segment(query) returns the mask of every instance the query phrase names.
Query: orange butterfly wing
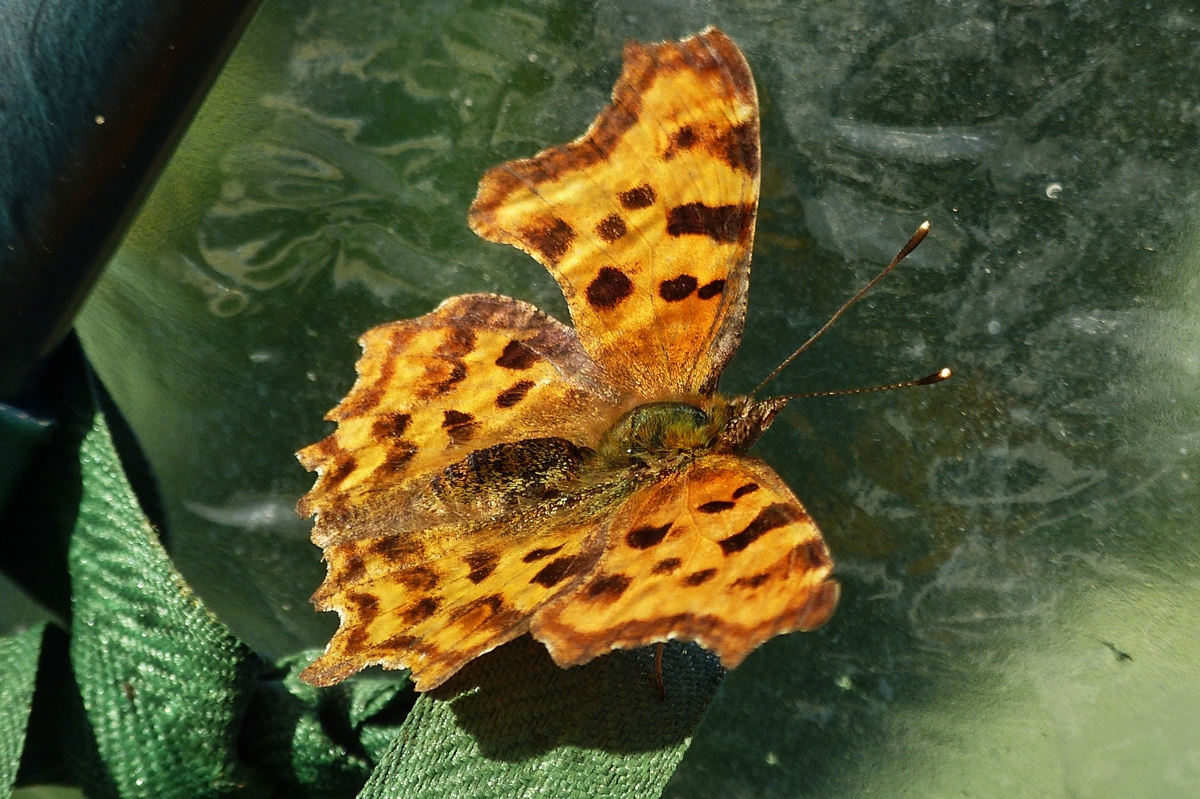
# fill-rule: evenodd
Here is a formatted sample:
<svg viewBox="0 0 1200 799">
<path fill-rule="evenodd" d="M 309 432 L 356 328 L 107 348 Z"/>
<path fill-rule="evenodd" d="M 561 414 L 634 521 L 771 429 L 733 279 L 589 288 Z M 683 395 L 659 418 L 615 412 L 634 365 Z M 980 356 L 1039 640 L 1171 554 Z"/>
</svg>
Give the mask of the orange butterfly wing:
<svg viewBox="0 0 1200 799">
<path fill-rule="evenodd" d="M 333 435 L 296 453 L 304 468 L 320 473 L 316 484 L 297 504 L 301 516 L 317 515 L 312 540 L 321 547 L 337 541 L 420 530 L 429 514 L 409 513 L 411 502 L 435 474 L 478 448 L 527 438 L 556 436 L 576 441 L 594 440 L 614 413 L 615 394 L 600 382 L 601 375 L 579 344 L 573 331 L 525 303 L 496 295 L 480 294 L 453 297 L 422 318 L 379 325 L 359 339 L 365 352 L 355 367 L 360 376 L 346 398 L 325 417 L 339 424 Z"/>
<path fill-rule="evenodd" d="M 421 692 L 437 687 L 471 660 L 527 631 L 535 608 L 573 587 L 595 564 L 601 549 L 596 533 L 598 519 L 550 526 L 521 526 L 521 516 L 548 514 L 544 504 L 530 502 L 484 524 L 453 524 L 425 528 L 418 539 L 390 536 L 346 541 L 324 547 L 330 575 L 312 599 L 319 610 L 337 610 L 342 623 L 323 654 L 301 674 L 309 684 L 329 686 L 370 665 L 410 669 L 415 688 Z"/>
<path fill-rule="evenodd" d="M 709 455 L 683 471 L 655 481 L 630 497 L 607 525 L 606 548 L 595 569 L 578 587 L 539 610 L 532 621 L 532 635 L 546 645 L 556 662 L 564 666 L 580 664 L 614 649 L 634 648 L 669 639 L 693 640 L 717 654 L 728 669 L 736 666 L 757 646 L 779 633 L 813 629 L 824 623 L 836 607 L 840 588 L 829 576 L 834 566 L 819 531 L 795 495 L 771 469 L 756 459 L 735 455 Z"/>
<path fill-rule="evenodd" d="M 569 440 L 593 440 L 615 412 L 615 395 L 600 384 L 598 370 L 580 346 L 573 331 L 526 304 L 504 297 L 481 294 L 455 297 L 419 319 L 381 325 L 363 335 L 357 382 L 343 401 L 326 416 L 339 424 L 333 435 L 297 453 L 304 467 L 320 472 L 316 484 L 297 504 L 298 513 L 317 516 L 312 538 L 324 551 L 328 574 L 313 598 L 318 609 L 338 611 L 342 621 L 326 652 L 302 674 L 312 684 L 329 685 L 371 664 L 410 668 L 422 691 L 439 683 L 467 661 L 526 630 L 532 610 L 570 585 L 568 578 L 587 571 L 600 552 L 583 523 L 567 514 L 554 525 L 531 526 L 525 535 L 538 541 L 517 552 L 523 538 L 516 531 L 525 518 L 551 515 L 545 503 L 554 491 L 574 486 L 582 454 Z M 544 564 L 528 553 L 556 548 L 554 557 Z"/>
<path fill-rule="evenodd" d="M 564 290 L 582 345 L 621 392 L 647 398 L 710 393 L 741 338 L 759 185 L 759 123 L 757 97 L 748 64 L 734 43 L 716 29 L 680 41 L 646 45 L 632 42 L 625 47 L 623 71 L 614 89 L 612 100 L 581 139 L 528 159 L 509 162 L 486 172 L 468 218 L 473 231 L 490 240 L 513 245 L 531 254 L 551 272 Z"/>
</svg>

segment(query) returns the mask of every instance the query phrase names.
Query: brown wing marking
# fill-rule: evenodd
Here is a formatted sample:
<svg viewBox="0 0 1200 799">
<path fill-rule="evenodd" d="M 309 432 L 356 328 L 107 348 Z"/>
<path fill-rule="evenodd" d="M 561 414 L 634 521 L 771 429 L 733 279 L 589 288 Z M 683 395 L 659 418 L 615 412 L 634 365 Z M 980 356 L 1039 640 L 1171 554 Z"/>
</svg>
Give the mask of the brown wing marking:
<svg viewBox="0 0 1200 799">
<path fill-rule="evenodd" d="M 570 593 L 564 594 L 537 612 L 531 626 L 534 637 L 543 642 L 561 666 L 577 665 L 616 648 L 633 648 L 671 639 L 693 640 L 717 654 L 728 669 L 737 666 L 754 648 L 777 634 L 817 628 L 828 619 L 837 604 L 839 585 L 829 578 L 833 565 L 827 547 L 802 505 L 775 473 L 759 461 L 744 456 L 716 455 L 701 459 L 689 469 L 638 491 L 623 505 L 607 528 L 605 552 L 591 575 Z"/>
<path fill-rule="evenodd" d="M 612 104 L 605 108 L 582 138 L 526 160 L 511 161 L 485 173 L 469 217 L 471 228 L 486 239 L 521 247 L 549 269 L 564 291 L 583 346 L 621 391 L 645 397 L 709 392 L 739 342 L 743 322 L 759 182 L 759 126 L 757 98 L 749 68 L 737 46 L 717 29 L 681 41 L 647 45 L 630 42 L 624 50 L 624 69 L 614 89 Z"/>
<path fill-rule="evenodd" d="M 474 450 L 524 438 L 557 436 L 583 443 L 593 441 L 615 412 L 616 394 L 602 386 L 600 372 L 581 347 L 573 331 L 525 303 L 497 295 L 479 294 L 453 297 L 422 318 L 380 325 L 360 338 L 364 353 L 356 366 L 359 377 L 347 397 L 325 417 L 339 424 L 331 436 L 296 453 L 301 464 L 320 473 L 315 485 L 297 504 L 301 516 L 317 514 L 312 541 L 321 546 L 349 539 L 375 537 L 414 528 L 403 516 L 409 497 L 423 489 L 434 474 Z"/>
</svg>

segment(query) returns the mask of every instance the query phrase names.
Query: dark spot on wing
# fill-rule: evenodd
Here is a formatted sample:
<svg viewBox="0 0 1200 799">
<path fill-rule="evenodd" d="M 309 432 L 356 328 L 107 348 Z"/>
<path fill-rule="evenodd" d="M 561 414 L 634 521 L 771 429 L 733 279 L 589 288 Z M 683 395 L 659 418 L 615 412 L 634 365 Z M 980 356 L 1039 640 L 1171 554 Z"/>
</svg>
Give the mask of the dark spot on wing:
<svg viewBox="0 0 1200 799">
<path fill-rule="evenodd" d="M 616 306 L 633 293 L 635 287 L 629 277 L 619 270 L 610 266 L 605 266 L 600 269 L 597 275 L 586 289 L 586 296 L 590 305 L 601 310 L 607 310 Z"/>
<path fill-rule="evenodd" d="M 698 282 L 694 276 L 687 274 L 682 274 L 675 278 L 662 281 L 659 287 L 660 297 L 669 302 L 677 302 L 687 298 L 697 288 Z"/>
<path fill-rule="evenodd" d="M 678 155 L 680 151 L 690 149 L 696 146 L 700 141 L 700 137 L 695 128 L 689 125 L 685 125 L 677 130 L 670 136 L 668 148 L 663 155 L 664 160 L 671 161 Z"/>
<path fill-rule="evenodd" d="M 411 417 L 408 413 L 390 412 L 378 416 L 372 424 L 372 434 L 376 439 L 397 438 L 402 436 L 411 421 Z"/>
<path fill-rule="evenodd" d="M 803 517 L 795 509 L 788 505 L 780 503 L 775 503 L 762 509 L 751 523 L 740 532 L 718 542 L 723 552 L 727 555 L 744 550 L 752 543 L 771 530 L 787 525 Z"/>
<path fill-rule="evenodd" d="M 352 584 L 361 581 L 366 575 L 366 568 L 364 559 L 357 552 L 348 556 L 342 565 L 341 570 L 340 581 L 344 584 Z"/>
<path fill-rule="evenodd" d="M 383 472 L 389 472 L 393 474 L 399 474 L 405 471 L 409 463 L 420 449 L 416 445 L 405 439 L 393 439 L 390 443 L 385 460 L 378 468 Z"/>
<path fill-rule="evenodd" d="M 407 560 L 419 556 L 425 549 L 417 542 L 397 536 L 387 536 L 376 539 L 364 547 L 365 551 L 370 555 L 385 561 Z"/>
<path fill-rule="evenodd" d="M 712 579 L 717 573 L 716 568 L 710 568 L 686 575 L 682 580 L 683 584 L 690 587 L 698 586 Z"/>
<path fill-rule="evenodd" d="M 520 614 L 505 605 L 503 598 L 498 594 L 492 594 L 471 602 L 456 619 L 455 623 L 465 629 L 470 630 L 478 626 L 486 626 L 494 629 L 506 627 L 511 624 L 516 622 Z"/>
<path fill-rule="evenodd" d="M 658 544 L 663 540 L 672 525 L 669 523 L 658 527 L 644 526 L 633 529 L 626 536 L 626 542 L 630 547 L 641 550 L 649 548 Z"/>
<path fill-rule="evenodd" d="M 521 402 L 525 397 L 529 390 L 536 384 L 532 381 L 524 380 L 516 383 L 505 390 L 498 395 L 495 401 L 496 406 L 500 408 L 510 408 Z"/>
<path fill-rule="evenodd" d="M 443 412 L 445 416 L 441 427 L 447 428 L 473 422 L 474 418 L 471 414 L 452 409 L 448 409 Z"/>
<path fill-rule="evenodd" d="M 478 584 L 488 577 L 495 569 L 500 559 L 499 554 L 487 551 L 477 551 L 464 556 L 465 563 L 471 568 L 467 576 L 473 584 Z"/>
<path fill-rule="evenodd" d="M 462 444 L 470 440 L 478 430 L 479 424 L 471 414 L 452 409 L 443 410 L 444 417 L 442 427 L 447 433 L 452 444 L 457 445 Z"/>
<path fill-rule="evenodd" d="M 601 598 L 610 601 L 617 599 L 628 588 L 632 581 L 630 577 L 620 574 L 600 576 L 591 582 L 585 590 L 586 597 L 590 599 Z"/>
<path fill-rule="evenodd" d="M 349 476 L 356 469 L 356 461 L 352 456 L 348 456 L 335 462 L 331 467 L 327 467 L 322 476 L 325 481 L 332 486 L 337 486 Z"/>
<path fill-rule="evenodd" d="M 505 347 L 501 355 L 495 362 L 500 367 L 512 370 L 522 371 L 530 368 L 542 358 L 537 353 L 521 341 L 512 340 Z"/>
<path fill-rule="evenodd" d="M 615 242 L 627 234 L 627 228 L 623 219 L 618 214 L 611 214 L 603 219 L 596 227 L 597 234 L 605 241 L 609 243 Z"/>
<path fill-rule="evenodd" d="M 656 194 L 653 188 L 647 184 L 643 184 L 623 192 L 618 195 L 621 205 L 628 210 L 642 209 L 652 206 L 656 199 Z"/>
<path fill-rule="evenodd" d="M 368 626 L 362 625 L 354 628 L 347 633 L 343 647 L 343 651 L 355 655 L 361 653 L 365 648 L 369 638 L 370 632 Z"/>
<path fill-rule="evenodd" d="M 737 587 L 757 588 L 769 580 L 772 576 L 768 571 L 750 576 L 740 577 L 732 584 Z"/>
<path fill-rule="evenodd" d="M 424 378 L 431 382 L 430 387 L 420 392 L 421 396 L 426 399 L 432 398 L 446 394 L 467 377 L 467 370 L 465 364 L 461 361 L 455 360 L 449 362 L 451 366 L 450 374 L 441 380 L 435 380 L 436 373 L 439 371 L 438 367 L 428 367 Z"/>
<path fill-rule="evenodd" d="M 752 482 L 744 485 L 735 490 L 732 495 L 734 500 L 740 499 L 741 497 L 759 490 L 758 484 Z"/>
<path fill-rule="evenodd" d="M 434 615 L 440 605 L 441 600 L 434 597 L 425 597 L 418 601 L 408 608 L 402 611 L 401 615 L 404 622 L 410 625 L 424 621 Z"/>
<path fill-rule="evenodd" d="M 461 327 L 454 327 L 449 329 L 446 340 L 435 350 L 435 354 L 446 357 L 460 358 L 472 352 L 476 345 L 476 333 L 469 328 Z"/>
<path fill-rule="evenodd" d="M 413 591 L 429 591 L 438 586 L 440 577 L 436 572 L 426 566 L 417 566 L 396 573 L 396 579 L 407 589 Z"/>
<path fill-rule="evenodd" d="M 556 264 L 569 249 L 575 237 L 575 233 L 571 226 L 561 219 L 556 217 L 552 217 L 536 225 L 521 230 L 522 237 L 552 265 Z"/>
<path fill-rule="evenodd" d="M 531 583 L 536 583 L 550 589 L 575 573 L 578 561 L 574 556 L 568 556 L 554 560 L 548 564 L 532 578 Z"/>
<path fill-rule="evenodd" d="M 342 450 L 337 440 L 335 435 L 330 435 L 305 449 L 312 451 L 312 455 L 307 456 L 314 459 L 328 459 L 340 454 Z"/>
<path fill-rule="evenodd" d="M 420 639 L 406 634 L 399 633 L 391 636 L 380 643 L 374 648 L 377 650 L 400 650 L 411 649 Z"/>
<path fill-rule="evenodd" d="M 381 379 L 360 390 L 351 392 L 337 407 L 338 418 L 354 418 L 378 407 L 387 389 L 385 382 Z"/>
<path fill-rule="evenodd" d="M 724 511 L 734 507 L 736 503 L 729 501 L 714 500 L 702 504 L 698 506 L 698 510 L 707 514 L 712 514 Z"/>
<path fill-rule="evenodd" d="M 677 570 L 682 564 L 682 560 L 674 557 L 665 559 L 655 564 L 650 573 L 657 575 L 670 574 Z"/>
<path fill-rule="evenodd" d="M 707 300 L 720 294 L 723 290 L 726 284 L 725 279 L 716 279 L 699 288 L 696 295 L 703 300 Z"/>
<path fill-rule="evenodd" d="M 376 596 L 365 593 L 351 593 L 347 595 L 347 601 L 354 605 L 360 617 L 362 623 L 369 624 L 379 613 L 379 600 Z"/>
<path fill-rule="evenodd" d="M 530 563 L 538 561 L 550 556 L 556 553 L 562 549 L 564 545 L 560 545 L 555 547 L 534 549 L 525 554 L 523 558 L 523 562 Z"/>
<path fill-rule="evenodd" d="M 804 564 L 807 570 L 814 570 L 828 568 L 833 564 L 826 547 L 817 537 L 805 541 L 794 548 L 791 557 L 793 564 L 798 562 Z"/>
<path fill-rule="evenodd" d="M 720 243 L 744 242 L 748 240 L 754 222 L 754 206 L 750 204 L 726 205 L 712 207 L 699 202 L 694 202 L 670 208 L 667 214 L 667 231 L 669 235 L 676 237 L 687 235 L 704 235 Z"/>
<path fill-rule="evenodd" d="M 759 146 L 757 125 L 753 122 L 745 122 L 731 128 L 715 142 L 714 153 L 733 169 L 740 169 L 752 175 L 759 171 Z"/>
</svg>

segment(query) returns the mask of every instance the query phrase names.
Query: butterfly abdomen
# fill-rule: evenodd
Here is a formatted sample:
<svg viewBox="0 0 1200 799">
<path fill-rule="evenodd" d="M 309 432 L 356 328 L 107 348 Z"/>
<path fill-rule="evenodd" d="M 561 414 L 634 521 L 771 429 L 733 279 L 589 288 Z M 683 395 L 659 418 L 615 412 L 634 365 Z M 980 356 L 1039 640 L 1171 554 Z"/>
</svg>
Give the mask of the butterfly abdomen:
<svg viewBox="0 0 1200 799">
<path fill-rule="evenodd" d="M 462 460 L 447 467 L 430 484 L 431 491 L 449 507 L 475 505 L 518 505 L 554 497 L 575 487 L 583 459 L 583 452 L 569 441 L 559 438 L 537 438 L 493 446 L 473 452 Z"/>
</svg>

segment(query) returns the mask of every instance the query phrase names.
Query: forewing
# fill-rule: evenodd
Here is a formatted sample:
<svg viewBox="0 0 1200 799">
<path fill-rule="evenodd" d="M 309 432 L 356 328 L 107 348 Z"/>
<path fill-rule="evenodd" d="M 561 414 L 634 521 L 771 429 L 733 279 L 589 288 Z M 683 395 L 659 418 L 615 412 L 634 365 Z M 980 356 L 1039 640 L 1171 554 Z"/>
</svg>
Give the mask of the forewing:
<svg viewBox="0 0 1200 799">
<path fill-rule="evenodd" d="M 359 377 L 347 397 L 325 417 L 339 424 L 331 436 L 296 453 L 304 467 L 319 472 L 319 479 L 296 507 L 301 516 L 317 514 L 312 541 L 323 547 L 337 541 L 395 534 L 424 525 L 404 518 L 411 497 L 445 467 L 477 449 L 526 438 L 558 436 L 575 442 L 592 442 L 614 414 L 616 395 L 601 384 L 599 371 L 581 347 L 573 331 L 525 303 L 497 295 L 479 294 L 453 297 L 424 317 L 381 325 L 362 335 L 363 354 L 356 366 Z"/>
<path fill-rule="evenodd" d="M 537 612 L 532 623 L 532 634 L 546 645 L 557 663 L 564 666 L 580 664 L 613 649 L 638 647 L 670 639 L 693 640 L 717 654 L 728 669 L 737 666 L 753 649 L 778 633 L 818 628 L 832 613 L 838 600 L 839 585 L 829 578 L 833 564 L 821 534 L 797 498 L 767 465 L 745 456 L 715 455 L 702 459 L 682 473 L 671 475 L 638 491 L 626 501 L 607 527 L 605 552 L 594 570 L 584 581 Z"/>
<path fill-rule="evenodd" d="M 508 162 L 485 173 L 468 218 L 473 230 L 486 239 L 518 246 L 547 267 L 562 287 L 583 346 L 620 390 L 643 398 L 709 392 L 738 344 L 742 330 L 759 185 L 759 123 L 757 97 L 748 65 L 736 45 L 716 29 L 680 41 L 646 45 L 630 42 L 624 50 L 624 69 L 614 89 L 613 98 L 580 140 L 547 150 L 531 159 Z"/>
</svg>

